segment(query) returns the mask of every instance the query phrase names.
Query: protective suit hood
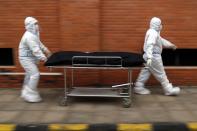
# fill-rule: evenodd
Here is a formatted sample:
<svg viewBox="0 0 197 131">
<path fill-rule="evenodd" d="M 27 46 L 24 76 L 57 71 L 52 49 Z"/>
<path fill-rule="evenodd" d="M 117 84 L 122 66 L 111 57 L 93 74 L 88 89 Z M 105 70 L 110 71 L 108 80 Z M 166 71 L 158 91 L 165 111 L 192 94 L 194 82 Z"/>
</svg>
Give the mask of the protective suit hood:
<svg viewBox="0 0 197 131">
<path fill-rule="evenodd" d="M 39 29 L 38 25 L 34 24 L 39 22 L 37 21 L 39 20 L 34 19 L 36 18 L 30 17 L 26 17 L 25 22 L 24 20 L 25 28 L 26 30 L 34 34 L 39 37 Z"/>
<path fill-rule="evenodd" d="M 150 22 L 150 28 L 156 30 L 158 32 L 160 32 L 162 28 L 161 21 L 159 18 L 155 17 L 153 17 Z"/>
</svg>

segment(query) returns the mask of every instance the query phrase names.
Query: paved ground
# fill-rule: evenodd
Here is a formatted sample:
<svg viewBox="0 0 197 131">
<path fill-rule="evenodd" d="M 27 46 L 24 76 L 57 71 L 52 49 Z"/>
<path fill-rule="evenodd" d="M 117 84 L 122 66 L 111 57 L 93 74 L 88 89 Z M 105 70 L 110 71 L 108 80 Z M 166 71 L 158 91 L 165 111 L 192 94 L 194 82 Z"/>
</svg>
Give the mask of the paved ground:
<svg viewBox="0 0 197 131">
<path fill-rule="evenodd" d="M 134 98 L 133 106 L 129 108 L 123 108 L 121 104 L 122 104 L 120 99 L 93 98 L 73 98 L 67 107 L 59 106 L 58 103 L 59 99 L 63 94 L 63 89 L 40 89 L 41 94 L 44 100 L 42 103 L 38 103 L 32 104 L 24 102 L 19 96 L 20 92 L 20 89 L 0 89 L 0 123 L 13 123 L 17 124 L 30 123 L 37 123 L 41 124 L 54 123 L 85 123 L 89 124 L 96 123 L 132 123 L 167 122 L 190 122 L 197 121 L 197 87 L 186 87 L 182 88 L 180 96 L 177 97 L 163 96 L 161 88 L 151 88 L 153 94 L 149 95 L 135 95 Z"/>
</svg>

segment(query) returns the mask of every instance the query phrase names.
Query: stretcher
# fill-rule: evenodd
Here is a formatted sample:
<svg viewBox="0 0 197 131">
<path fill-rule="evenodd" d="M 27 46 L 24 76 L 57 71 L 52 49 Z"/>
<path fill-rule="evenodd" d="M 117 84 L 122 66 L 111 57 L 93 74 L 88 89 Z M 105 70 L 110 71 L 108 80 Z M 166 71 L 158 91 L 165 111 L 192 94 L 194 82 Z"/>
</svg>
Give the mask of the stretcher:
<svg viewBox="0 0 197 131">
<path fill-rule="evenodd" d="M 123 107 L 130 107 L 133 100 L 133 95 L 132 70 L 135 69 L 140 69 L 144 61 L 143 60 L 141 56 L 141 54 L 130 53 L 120 52 L 94 52 L 90 53 L 76 52 L 72 52 L 66 51 L 68 52 L 60 52 L 53 54 L 45 64 L 45 66 L 52 68 L 60 68 L 64 70 L 64 98 L 60 101 L 60 105 L 64 105 L 64 106 L 68 105 L 68 99 L 71 97 L 106 97 L 121 98 Z M 97 70 L 127 70 L 128 74 L 128 79 L 127 83 L 121 83 L 117 85 L 113 85 L 109 87 L 76 87 L 73 82 L 74 80 L 74 71 L 72 70 L 78 69 L 82 70 L 85 69 L 92 70 L 96 69 Z M 67 70 L 71 70 L 72 71 L 71 75 L 71 87 L 67 87 Z"/>
</svg>

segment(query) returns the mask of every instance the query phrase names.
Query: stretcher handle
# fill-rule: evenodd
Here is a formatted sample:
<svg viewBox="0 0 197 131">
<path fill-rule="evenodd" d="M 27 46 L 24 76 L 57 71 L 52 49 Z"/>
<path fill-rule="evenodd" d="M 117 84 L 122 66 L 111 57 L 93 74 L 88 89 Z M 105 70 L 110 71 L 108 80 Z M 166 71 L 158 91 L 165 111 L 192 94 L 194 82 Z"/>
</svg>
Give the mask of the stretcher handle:
<svg viewBox="0 0 197 131">
<path fill-rule="evenodd" d="M 113 85 L 112 88 L 115 88 L 124 86 L 128 86 L 132 84 L 133 83 L 125 83 L 125 84 Z"/>
</svg>

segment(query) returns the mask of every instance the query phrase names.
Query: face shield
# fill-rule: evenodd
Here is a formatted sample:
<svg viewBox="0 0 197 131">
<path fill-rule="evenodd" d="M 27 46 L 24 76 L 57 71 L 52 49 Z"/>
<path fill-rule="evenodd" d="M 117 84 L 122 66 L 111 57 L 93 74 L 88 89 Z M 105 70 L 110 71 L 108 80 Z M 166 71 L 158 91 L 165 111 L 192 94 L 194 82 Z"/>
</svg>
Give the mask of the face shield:
<svg viewBox="0 0 197 131">
<path fill-rule="evenodd" d="M 161 31 L 162 27 L 161 20 L 159 18 L 155 17 L 153 17 L 150 22 L 150 28 L 155 30 L 159 32 Z"/>
<path fill-rule="evenodd" d="M 35 18 L 31 17 L 27 17 L 24 22 L 25 24 L 25 26 L 26 30 L 38 36 L 39 38 L 39 33 L 40 29 L 38 23 L 38 22 Z"/>
</svg>

